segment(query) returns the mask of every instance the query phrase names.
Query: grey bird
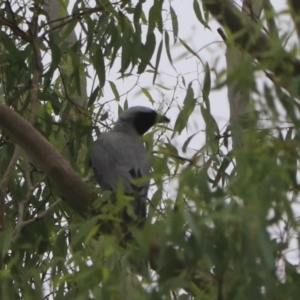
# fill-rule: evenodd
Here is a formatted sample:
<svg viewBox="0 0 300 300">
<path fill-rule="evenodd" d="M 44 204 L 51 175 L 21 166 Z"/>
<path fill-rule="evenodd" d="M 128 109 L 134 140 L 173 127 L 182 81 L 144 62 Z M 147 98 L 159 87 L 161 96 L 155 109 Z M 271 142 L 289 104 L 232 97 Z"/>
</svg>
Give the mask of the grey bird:
<svg viewBox="0 0 300 300">
<path fill-rule="evenodd" d="M 102 190 L 106 190 L 114 192 L 122 185 L 124 194 L 129 195 L 134 199 L 131 202 L 135 223 L 142 226 L 146 217 L 146 209 L 147 196 L 149 185 L 149 176 L 151 168 L 151 159 L 147 151 L 141 138 L 151 127 L 157 123 L 166 123 L 170 121 L 168 118 L 147 107 L 140 106 L 136 106 L 128 109 L 121 115 L 110 132 L 102 133 L 94 145 L 91 154 L 91 162 L 95 175 L 96 179 Z M 133 218 L 128 214 L 128 210 L 125 209 L 123 213 L 123 221 L 127 223 L 131 222 Z M 140 180 L 135 180 L 138 178 L 143 178 Z"/>
</svg>

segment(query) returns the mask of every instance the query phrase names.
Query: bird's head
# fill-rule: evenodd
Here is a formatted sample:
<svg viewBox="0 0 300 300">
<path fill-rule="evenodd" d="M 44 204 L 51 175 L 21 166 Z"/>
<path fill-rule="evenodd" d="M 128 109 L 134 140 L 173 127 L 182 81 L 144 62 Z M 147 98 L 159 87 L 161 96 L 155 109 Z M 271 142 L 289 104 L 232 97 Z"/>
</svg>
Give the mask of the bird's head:
<svg viewBox="0 0 300 300">
<path fill-rule="evenodd" d="M 159 114 L 154 110 L 150 108 L 141 106 L 134 106 L 125 111 L 119 118 L 115 124 L 113 131 L 123 131 L 121 132 L 130 131 L 135 131 L 138 135 L 142 136 L 154 125 L 158 123 L 167 123 L 171 120 L 165 116 Z"/>
</svg>

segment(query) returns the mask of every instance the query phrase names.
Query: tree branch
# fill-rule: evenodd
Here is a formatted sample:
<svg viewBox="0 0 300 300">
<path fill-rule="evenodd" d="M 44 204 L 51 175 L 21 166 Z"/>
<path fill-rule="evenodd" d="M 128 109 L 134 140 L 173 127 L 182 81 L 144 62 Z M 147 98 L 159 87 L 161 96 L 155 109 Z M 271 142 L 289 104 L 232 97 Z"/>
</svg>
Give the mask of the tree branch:
<svg viewBox="0 0 300 300">
<path fill-rule="evenodd" d="M 34 127 L 15 112 L 5 105 L 0 102 L 0 126 L 13 141 L 25 150 L 28 155 L 33 159 L 46 174 L 51 182 L 61 193 L 64 200 L 69 204 L 72 209 L 82 216 L 86 216 L 88 211 L 89 205 L 97 196 L 94 192 L 89 189 L 82 181 L 62 155 L 57 151 L 52 146 Z"/>
<path fill-rule="evenodd" d="M 28 202 L 30 197 L 27 199 L 26 199 L 19 203 L 19 212 L 18 221 L 14 231 L 14 236 L 15 234 L 13 241 L 16 241 L 18 238 L 21 232 L 22 228 L 28 225 L 38 221 L 45 217 L 52 209 L 62 201 L 62 199 L 60 198 L 56 201 L 53 203 L 46 209 L 41 213 L 40 213 L 35 217 L 31 219 L 25 221 L 24 222 L 23 217 L 25 206 Z"/>
<path fill-rule="evenodd" d="M 224 28 L 228 28 L 231 34 L 234 34 L 234 42 L 239 46 L 261 62 L 267 63 L 269 70 L 273 71 L 277 76 L 281 76 L 281 84 L 288 89 L 290 82 L 285 81 L 286 73 L 295 76 L 300 75 L 300 60 L 296 59 L 295 57 L 284 50 L 283 47 L 279 48 L 280 54 L 280 59 L 274 60 L 274 56 L 270 54 L 272 51 L 272 45 L 268 36 L 259 31 L 256 25 L 251 23 L 248 18 L 243 15 L 229 0 L 202 0 L 202 1 L 206 8 L 217 20 Z"/>
</svg>

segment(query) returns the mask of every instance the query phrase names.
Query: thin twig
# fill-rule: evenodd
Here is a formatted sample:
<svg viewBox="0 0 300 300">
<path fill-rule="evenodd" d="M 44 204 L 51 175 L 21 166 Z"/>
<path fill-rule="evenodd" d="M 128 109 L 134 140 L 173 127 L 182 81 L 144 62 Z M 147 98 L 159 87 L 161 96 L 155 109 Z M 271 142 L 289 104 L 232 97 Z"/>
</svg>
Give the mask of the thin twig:
<svg viewBox="0 0 300 300">
<path fill-rule="evenodd" d="M 19 203 L 18 210 L 18 218 L 17 223 L 15 227 L 15 233 L 16 237 L 18 237 L 20 233 L 22 228 L 24 227 L 23 222 L 25 209 L 30 200 L 31 197 L 34 191 L 41 183 L 45 178 L 45 175 L 40 178 L 38 182 L 34 185 L 32 185 L 32 182 L 30 176 L 30 167 L 28 159 L 25 153 L 25 178 L 28 188 L 27 192 L 24 199 Z"/>
<path fill-rule="evenodd" d="M 43 212 L 38 214 L 37 216 L 33 218 L 22 222 L 22 225 L 23 227 L 40 220 L 46 216 L 53 208 L 59 204 L 62 200 L 60 197 L 58 200 L 57 200 L 48 207 L 49 208 L 43 211 Z"/>
</svg>

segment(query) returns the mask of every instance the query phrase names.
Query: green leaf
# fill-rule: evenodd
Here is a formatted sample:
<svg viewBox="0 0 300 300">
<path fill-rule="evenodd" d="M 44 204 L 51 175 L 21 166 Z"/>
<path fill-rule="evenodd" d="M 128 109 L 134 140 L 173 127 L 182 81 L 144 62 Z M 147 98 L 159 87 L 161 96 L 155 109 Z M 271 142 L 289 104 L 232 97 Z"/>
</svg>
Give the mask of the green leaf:
<svg viewBox="0 0 300 300">
<path fill-rule="evenodd" d="M 171 88 L 167 88 L 167 87 L 157 83 L 155 83 L 155 85 L 163 89 L 168 91 L 173 90 Z"/>
<path fill-rule="evenodd" d="M 198 134 L 198 132 L 196 132 L 196 133 L 190 136 L 184 143 L 182 147 L 182 151 L 185 153 L 190 142 L 193 138 L 194 136 Z"/>
<path fill-rule="evenodd" d="M 103 112 L 105 113 L 101 115 L 100 120 L 101 121 L 105 121 L 108 117 L 108 111 L 105 111 L 107 112 Z"/>
<path fill-rule="evenodd" d="M 186 84 L 184 76 L 181 76 L 182 82 L 182 83 L 184 86 L 185 88 L 186 86 Z"/>
<path fill-rule="evenodd" d="M 151 205 L 149 207 L 149 215 L 150 219 L 151 217 L 152 215 L 152 218 L 155 213 L 155 209 L 159 204 L 162 200 L 162 189 L 158 189 L 154 194 L 151 199 Z"/>
<path fill-rule="evenodd" d="M 134 46 L 132 42 L 131 41 L 131 32 L 130 27 L 127 22 L 123 22 L 125 23 L 125 29 L 123 30 L 122 45 L 121 65 L 121 67 L 120 71 L 122 74 L 126 71 L 130 64 L 131 60 L 131 53 Z"/>
<path fill-rule="evenodd" d="M 0 31 L 0 36 L 1 44 L 4 46 L 8 53 L 10 57 L 14 60 L 21 60 L 22 58 L 22 51 L 16 47 L 11 36 L 7 35 L 7 33 L 2 31 Z"/>
<path fill-rule="evenodd" d="M 90 96 L 89 99 L 88 103 L 88 107 L 91 107 L 94 103 L 95 102 L 98 95 L 100 89 L 99 86 L 97 86 Z"/>
<path fill-rule="evenodd" d="M 169 153 L 174 155 L 178 156 L 178 150 L 175 146 L 170 143 L 170 140 L 169 143 L 164 143 L 165 146 Z"/>
<path fill-rule="evenodd" d="M 53 253 L 54 257 L 56 257 L 65 258 L 65 257 L 67 254 L 68 247 L 67 244 L 66 233 L 63 229 L 58 235 L 55 242 L 55 246 L 53 248 Z"/>
<path fill-rule="evenodd" d="M 177 16 L 173 8 L 172 7 L 171 5 L 170 8 L 171 18 L 173 31 L 174 43 L 175 45 L 176 40 L 177 40 L 179 28 L 178 25 L 178 21 Z"/>
<path fill-rule="evenodd" d="M 193 7 L 197 18 L 204 27 L 210 29 L 210 28 L 207 21 L 203 18 L 201 10 L 199 3 L 199 1 L 198 0 L 194 0 L 193 3 Z"/>
<path fill-rule="evenodd" d="M 41 100 L 50 101 L 53 111 L 56 115 L 59 115 L 62 107 L 62 105 L 59 98 L 55 92 L 48 89 L 48 91 L 47 92 L 43 92 L 41 96 Z"/>
<path fill-rule="evenodd" d="M 156 103 L 155 102 L 148 90 L 144 88 L 141 88 L 142 91 L 152 104 Z"/>
<path fill-rule="evenodd" d="M 166 50 L 167 56 L 171 65 L 173 66 L 173 63 L 170 51 L 169 39 L 169 35 L 167 31 L 165 31 L 164 37 Z"/>
<path fill-rule="evenodd" d="M 206 105 L 208 112 L 210 112 L 210 108 L 209 95 L 211 87 L 210 69 L 208 64 L 206 64 L 205 69 L 205 75 L 203 87 L 202 91 L 203 97 L 203 99 Z"/>
<path fill-rule="evenodd" d="M 258 232 L 258 243 L 260 247 L 262 254 L 263 259 L 264 257 L 265 264 L 268 268 L 270 271 L 274 271 L 276 268 L 276 264 L 270 241 L 270 238 L 264 228 L 260 228 L 260 229 Z"/>
<path fill-rule="evenodd" d="M 88 53 L 91 48 L 91 47 L 93 43 L 94 37 L 94 33 L 96 21 L 91 18 L 91 17 L 87 15 L 86 17 L 87 27 L 87 34 L 86 32 L 87 37 L 86 48 L 84 54 Z"/>
<path fill-rule="evenodd" d="M 220 135 L 219 133 L 219 129 L 217 123 L 213 117 L 207 109 L 202 105 L 201 108 L 201 113 L 203 117 L 204 121 L 206 125 L 206 141 L 207 145 L 211 150 L 213 153 L 217 153 L 219 149 L 219 140 L 215 137 Z"/>
<path fill-rule="evenodd" d="M 285 141 L 292 141 L 292 138 L 294 130 L 293 128 L 289 128 L 286 135 Z"/>
<path fill-rule="evenodd" d="M 204 106 L 201 106 L 201 112 L 204 120 L 206 124 L 206 127 L 209 127 L 210 131 L 216 134 L 217 135 L 219 135 L 219 129 L 216 121 L 213 117 L 208 110 L 209 109 L 204 108 Z"/>
<path fill-rule="evenodd" d="M 120 101 L 120 98 L 119 93 L 116 86 L 114 82 L 110 81 L 109 82 L 110 86 L 112 91 L 114 95 L 116 100 L 119 101 Z"/>
<path fill-rule="evenodd" d="M 1 256 L 4 257 L 7 253 L 7 252 L 10 248 L 13 238 L 14 232 L 13 228 L 9 227 L 4 230 L 5 231 L 0 232 L 0 238 Z"/>
<path fill-rule="evenodd" d="M 50 31 L 49 36 L 49 46 L 51 50 L 51 61 L 49 69 L 44 75 L 45 79 L 45 88 L 49 86 L 51 81 L 52 76 L 54 72 L 58 67 L 59 63 L 60 65 L 61 57 L 61 51 L 59 46 L 58 46 L 60 42 L 59 41 L 59 36 L 58 32 L 54 31 Z"/>
<path fill-rule="evenodd" d="M 223 176 L 226 170 L 230 164 L 232 160 L 230 156 L 230 154 L 229 154 L 224 157 L 220 167 L 219 168 L 217 172 L 217 174 L 215 178 L 213 183 L 213 187 L 217 186 L 220 180 Z"/>
<path fill-rule="evenodd" d="M 161 0 L 154 0 L 154 5 L 150 8 L 149 13 L 149 19 L 148 17 L 149 22 L 148 31 L 147 35 L 152 34 L 157 24 L 157 27 L 162 34 L 163 27 L 163 23 L 161 13 L 162 13 L 162 9 L 163 1 Z"/>
<path fill-rule="evenodd" d="M 74 235 L 72 239 L 71 244 L 73 247 L 77 244 L 82 242 L 82 239 L 88 236 L 89 232 L 92 231 L 95 226 L 97 226 L 97 218 L 94 217 L 86 221 L 74 232 Z"/>
<path fill-rule="evenodd" d="M 123 109 L 124 111 L 127 110 L 129 106 L 128 107 L 128 102 L 127 98 L 124 102 Z"/>
<path fill-rule="evenodd" d="M 179 38 L 179 39 L 182 44 L 189 52 L 195 56 L 202 62 L 202 61 L 196 52 L 191 49 L 183 40 Z"/>
<path fill-rule="evenodd" d="M 155 82 L 155 80 L 157 76 L 158 72 L 158 68 L 161 56 L 162 51 L 163 41 L 161 41 L 159 46 L 158 49 L 157 54 L 155 67 L 155 71 L 153 79 L 153 85 Z"/>
<path fill-rule="evenodd" d="M 148 64 L 150 64 L 150 61 L 155 50 L 156 42 L 155 34 L 153 33 L 152 33 L 147 36 L 146 44 L 141 48 L 140 60 L 141 59 L 140 65 L 138 67 L 138 73 L 140 74 L 144 72 Z"/>
<path fill-rule="evenodd" d="M 174 136 L 177 131 L 179 135 L 180 135 L 182 131 L 187 125 L 187 123 L 189 119 L 189 117 L 194 110 L 196 104 L 196 100 L 194 97 L 194 92 L 192 87 L 192 83 L 189 83 L 187 91 L 186 96 L 184 100 L 184 105 L 181 111 L 180 111 L 175 123 L 174 130 L 172 137 Z"/>
<path fill-rule="evenodd" d="M 99 78 L 100 88 L 103 88 L 105 84 L 106 76 L 106 72 L 105 68 L 104 59 L 102 52 L 100 48 L 97 48 L 95 53 L 93 57 L 93 65 Z"/>
<path fill-rule="evenodd" d="M 142 3 L 139 2 L 136 6 L 134 10 L 134 14 L 133 19 L 136 32 L 140 35 L 141 33 L 141 28 L 140 23 L 139 21 L 141 16 L 142 10 Z"/>
</svg>

